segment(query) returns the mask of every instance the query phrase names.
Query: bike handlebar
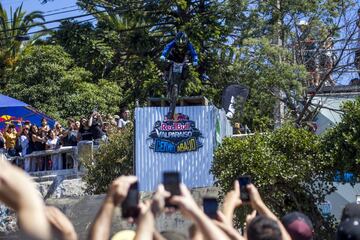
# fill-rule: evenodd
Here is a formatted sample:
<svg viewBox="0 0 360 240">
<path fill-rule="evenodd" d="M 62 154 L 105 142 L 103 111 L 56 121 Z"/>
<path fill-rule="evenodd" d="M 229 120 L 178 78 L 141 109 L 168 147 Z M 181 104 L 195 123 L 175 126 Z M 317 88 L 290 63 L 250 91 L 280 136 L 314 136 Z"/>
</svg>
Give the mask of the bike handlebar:
<svg viewBox="0 0 360 240">
<path fill-rule="evenodd" d="M 166 59 L 165 62 L 168 63 L 172 63 L 170 64 L 175 63 L 179 63 L 172 60 Z M 190 65 L 191 65 L 193 64 L 189 62 L 191 61 L 187 60 L 181 63 L 184 64 L 185 64 L 189 66 Z"/>
</svg>

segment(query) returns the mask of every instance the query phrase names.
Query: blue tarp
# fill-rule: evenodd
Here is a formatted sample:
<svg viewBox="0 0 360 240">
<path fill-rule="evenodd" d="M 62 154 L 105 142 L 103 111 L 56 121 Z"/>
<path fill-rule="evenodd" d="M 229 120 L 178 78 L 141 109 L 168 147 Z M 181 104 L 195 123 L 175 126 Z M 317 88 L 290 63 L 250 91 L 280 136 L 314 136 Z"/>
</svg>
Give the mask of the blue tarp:
<svg viewBox="0 0 360 240">
<path fill-rule="evenodd" d="M 33 124 L 40 126 L 42 118 L 46 118 L 49 125 L 52 127 L 54 126 L 55 120 L 33 108 L 29 105 L 25 103 L 10 97 L 0 94 L 0 129 L 4 129 L 7 123 L 12 122 L 16 125 L 20 122 L 24 123 L 25 121 L 29 121 Z"/>
</svg>

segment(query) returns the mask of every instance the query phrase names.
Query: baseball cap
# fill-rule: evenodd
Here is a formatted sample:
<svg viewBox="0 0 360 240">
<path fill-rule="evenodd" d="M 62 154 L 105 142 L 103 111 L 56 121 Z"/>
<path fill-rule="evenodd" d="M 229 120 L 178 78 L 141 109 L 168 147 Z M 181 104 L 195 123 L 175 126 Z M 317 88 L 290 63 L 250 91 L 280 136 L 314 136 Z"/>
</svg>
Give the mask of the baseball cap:
<svg viewBox="0 0 360 240">
<path fill-rule="evenodd" d="M 110 239 L 113 240 L 133 240 L 135 237 L 136 233 L 132 230 L 123 230 L 118 232 Z"/>
<path fill-rule="evenodd" d="M 311 220 L 304 214 L 300 212 L 293 212 L 286 214 L 281 220 L 284 226 L 290 235 L 293 240 L 309 240 L 313 239 L 314 231 Z"/>
<path fill-rule="evenodd" d="M 356 218 L 360 218 L 360 205 L 354 202 L 352 203 L 348 203 L 344 208 L 342 214 L 341 221 L 345 220 L 343 219 L 358 217 Z"/>
<path fill-rule="evenodd" d="M 360 240 L 360 218 L 347 218 L 343 220 L 338 227 L 338 229 L 336 235 L 336 239 L 339 240 Z"/>
</svg>

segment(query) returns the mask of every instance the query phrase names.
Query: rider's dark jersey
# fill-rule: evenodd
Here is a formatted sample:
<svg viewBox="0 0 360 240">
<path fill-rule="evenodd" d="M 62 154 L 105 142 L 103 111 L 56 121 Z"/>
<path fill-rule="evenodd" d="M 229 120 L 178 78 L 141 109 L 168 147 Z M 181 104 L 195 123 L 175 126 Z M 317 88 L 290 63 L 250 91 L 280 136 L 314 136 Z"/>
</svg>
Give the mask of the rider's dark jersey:
<svg viewBox="0 0 360 240">
<path fill-rule="evenodd" d="M 175 40 L 173 40 L 173 41 L 168 44 L 167 44 L 162 53 L 162 57 L 163 56 L 168 59 L 179 63 L 183 62 L 188 59 L 186 58 L 190 55 L 192 59 L 190 60 L 194 61 L 198 61 L 198 56 L 194 48 L 190 42 L 189 41 L 186 47 L 187 48 L 181 49 L 176 46 Z"/>
</svg>

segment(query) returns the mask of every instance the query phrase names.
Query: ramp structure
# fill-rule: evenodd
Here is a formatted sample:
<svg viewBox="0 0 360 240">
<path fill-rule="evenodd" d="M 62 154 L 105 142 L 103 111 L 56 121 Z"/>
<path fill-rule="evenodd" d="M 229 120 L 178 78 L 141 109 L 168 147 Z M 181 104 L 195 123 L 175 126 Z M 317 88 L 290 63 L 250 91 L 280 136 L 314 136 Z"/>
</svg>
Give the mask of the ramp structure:
<svg viewBox="0 0 360 240">
<path fill-rule="evenodd" d="M 214 178 L 209 172 L 213 158 L 213 153 L 215 149 L 221 142 L 224 137 L 232 135 L 232 128 L 228 120 L 225 115 L 225 111 L 219 109 L 208 102 L 206 98 L 202 97 L 187 97 L 183 98 L 179 98 L 179 106 L 176 107 L 176 113 L 173 121 L 166 118 L 169 103 L 168 99 L 150 98 L 148 107 L 139 107 L 135 109 L 135 171 L 139 181 L 139 186 L 141 191 L 152 191 L 156 190 L 157 185 L 162 182 L 162 173 L 165 171 L 180 171 L 182 180 L 187 186 L 191 188 L 212 186 L 214 182 Z"/>
</svg>

